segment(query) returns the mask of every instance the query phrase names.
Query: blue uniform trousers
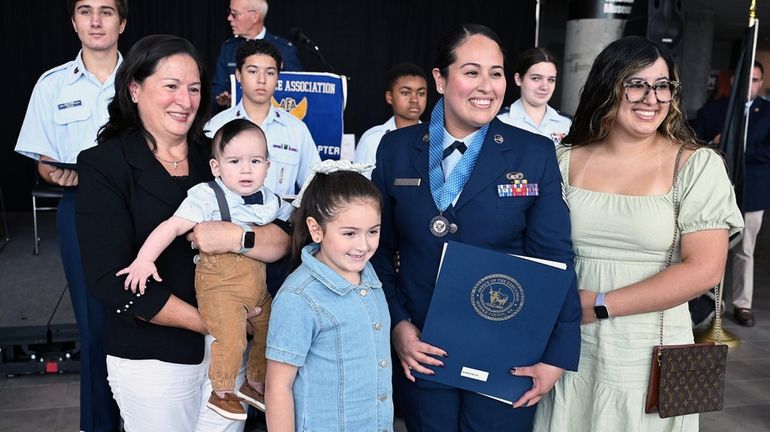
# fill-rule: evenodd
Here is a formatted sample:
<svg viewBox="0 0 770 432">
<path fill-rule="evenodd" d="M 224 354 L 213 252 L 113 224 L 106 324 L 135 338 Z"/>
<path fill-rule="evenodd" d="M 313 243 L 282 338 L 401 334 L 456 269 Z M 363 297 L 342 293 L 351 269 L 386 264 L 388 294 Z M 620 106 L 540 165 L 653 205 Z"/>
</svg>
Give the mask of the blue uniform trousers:
<svg viewBox="0 0 770 432">
<path fill-rule="evenodd" d="M 404 418 L 408 432 L 531 432 L 536 406 L 514 409 L 509 405 L 475 393 L 435 383 L 423 381 L 419 384 L 412 383 L 406 379 L 399 363 L 395 362 L 393 371 L 394 391 L 394 402 Z"/>
<path fill-rule="evenodd" d="M 106 357 L 104 349 L 104 323 L 105 307 L 88 293 L 82 266 L 75 219 L 75 189 L 67 189 L 58 205 L 57 216 L 57 224 L 59 235 L 61 257 L 68 285 L 77 325 L 80 342 L 80 430 L 87 432 L 117 431 L 120 427 L 120 414 L 107 380 Z"/>
</svg>

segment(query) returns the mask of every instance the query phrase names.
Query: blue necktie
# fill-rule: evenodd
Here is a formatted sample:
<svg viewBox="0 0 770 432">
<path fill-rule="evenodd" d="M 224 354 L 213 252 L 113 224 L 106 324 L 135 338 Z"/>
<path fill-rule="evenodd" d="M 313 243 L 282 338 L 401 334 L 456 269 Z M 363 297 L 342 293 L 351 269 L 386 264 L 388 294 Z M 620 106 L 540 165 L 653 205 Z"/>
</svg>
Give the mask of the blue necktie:
<svg viewBox="0 0 770 432">
<path fill-rule="evenodd" d="M 455 141 L 443 151 L 443 155 L 442 159 L 446 159 L 449 156 L 456 150 L 457 150 L 462 154 L 460 155 L 464 154 L 467 149 L 467 147 L 463 142 L 459 141 Z"/>
<path fill-rule="evenodd" d="M 248 205 L 259 204 L 263 204 L 263 195 L 261 191 L 259 191 L 255 193 L 247 196 L 243 196 L 244 202 L 244 203 Z"/>
</svg>

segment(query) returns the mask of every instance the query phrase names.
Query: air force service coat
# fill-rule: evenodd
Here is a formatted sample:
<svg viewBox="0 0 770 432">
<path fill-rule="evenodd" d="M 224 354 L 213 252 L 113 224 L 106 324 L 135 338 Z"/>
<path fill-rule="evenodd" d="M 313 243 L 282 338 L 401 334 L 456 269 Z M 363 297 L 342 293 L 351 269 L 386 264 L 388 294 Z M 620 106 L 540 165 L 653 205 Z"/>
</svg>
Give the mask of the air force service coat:
<svg viewBox="0 0 770 432">
<path fill-rule="evenodd" d="M 574 271 L 568 208 L 562 194 L 561 179 L 552 140 L 512 127 L 494 119 L 491 123 L 474 168 L 458 199 L 442 214 L 459 229 L 442 237 L 433 236 L 429 228 L 430 222 L 439 212 L 431 195 L 429 180 L 429 122 L 392 131 L 384 136 L 377 152 L 377 165 L 371 178 L 383 194 L 382 225 L 379 247 L 372 261 L 382 282 L 389 305 L 393 327 L 404 319 L 411 320 L 419 329 L 423 326 L 432 295 L 444 242 L 450 240 L 507 253 L 520 254 L 568 263 L 569 271 Z M 576 370 L 579 361 L 581 308 L 577 290 L 571 288 L 562 307 L 542 361 L 565 369 Z M 513 183 L 505 175 L 520 172 L 529 184 L 537 183 L 539 196 L 500 196 L 498 186 Z M 394 253 L 399 252 L 400 266 L 398 274 L 394 267 Z"/>
</svg>

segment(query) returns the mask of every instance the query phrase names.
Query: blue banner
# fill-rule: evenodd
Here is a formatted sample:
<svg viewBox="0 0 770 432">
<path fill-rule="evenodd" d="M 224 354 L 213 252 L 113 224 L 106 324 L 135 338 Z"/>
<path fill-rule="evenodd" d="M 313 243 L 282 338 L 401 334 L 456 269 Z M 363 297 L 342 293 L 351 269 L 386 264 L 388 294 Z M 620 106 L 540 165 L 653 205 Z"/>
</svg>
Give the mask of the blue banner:
<svg viewBox="0 0 770 432">
<path fill-rule="evenodd" d="M 315 142 L 322 160 L 328 159 L 339 160 L 343 133 L 343 113 L 345 105 L 347 92 L 347 82 L 344 76 L 328 73 L 306 72 L 281 72 L 273 98 L 273 104 L 284 109 L 299 119 L 305 122 Z M 236 97 L 234 104 L 241 99 L 241 90 L 239 85 L 234 85 Z"/>
</svg>

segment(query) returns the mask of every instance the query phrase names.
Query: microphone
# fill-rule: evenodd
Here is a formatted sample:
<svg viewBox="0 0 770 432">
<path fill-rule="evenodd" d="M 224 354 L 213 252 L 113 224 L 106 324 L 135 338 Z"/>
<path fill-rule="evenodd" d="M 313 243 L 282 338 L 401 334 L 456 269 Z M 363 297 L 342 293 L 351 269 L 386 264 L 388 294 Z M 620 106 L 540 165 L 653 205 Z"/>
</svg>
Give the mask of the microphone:
<svg viewBox="0 0 770 432">
<path fill-rule="evenodd" d="M 311 51 L 316 55 L 327 69 L 330 72 L 334 73 L 334 69 L 324 57 L 319 48 L 307 35 L 305 35 L 299 27 L 293 27 L 290 31 L 293 39 L 297 44 L 302 46 Z"/>
<path fill-rule="evenodd" d="M 306 35 L 302 31 L 299 27 L 294 27 L 290 31 L 295 42 L 301 43 L 310 47 L 317 52 L 320 51 L 317 45 Z"/>
</svg>

